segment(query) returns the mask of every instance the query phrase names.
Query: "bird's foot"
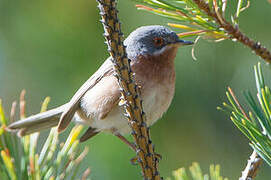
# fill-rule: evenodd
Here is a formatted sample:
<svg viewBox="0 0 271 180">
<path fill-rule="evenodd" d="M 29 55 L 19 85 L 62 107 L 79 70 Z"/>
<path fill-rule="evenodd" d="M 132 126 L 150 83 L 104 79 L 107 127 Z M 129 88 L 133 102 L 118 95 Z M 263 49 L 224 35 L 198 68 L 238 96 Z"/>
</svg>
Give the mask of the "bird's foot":
<svg viewBox="0 0 271 180">
<path fill-rule="evenodd" d="M 125 138 L 125 137 L 118 133 L 115 133 L 116 138 L 117 137 L 123 142 L 134 151 L 137 152 L 137 150 L 136 145 L 132 142 L 131 142 Z M 130 160 L 131 164 L 135 165 L 136 163 L 137 165 L 138 159 L 137 155 L 136 157 L 134 157 Z M 154 157 L 156 161 L 160 161 L 162 158 L 163 157 L 159 154 L 155 153 Z"/>
</svg>

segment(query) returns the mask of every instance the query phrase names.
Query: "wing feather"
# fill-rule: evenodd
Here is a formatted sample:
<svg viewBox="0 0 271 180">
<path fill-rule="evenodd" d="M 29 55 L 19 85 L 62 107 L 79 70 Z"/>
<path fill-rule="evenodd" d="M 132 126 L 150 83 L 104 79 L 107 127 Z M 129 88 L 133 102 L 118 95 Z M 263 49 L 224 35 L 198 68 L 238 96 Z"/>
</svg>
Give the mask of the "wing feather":
<svg viewBox="0 0 271 180">
<path fill-rule="evenodd" d="M 102 78 L 113 74 L 113 66 L 110 59 L 108 58 L 98 70 L 83 84 L 71 99 L 68 104 L 66 108 L 62 114 L 58 125 L 58 132 L 60 132 L 64 130 L 68 125 L 71 121 L 74 115 L 78 108 L 80 101 L 80 100 L 88 90 L 94 87 Z"/>
</svg>

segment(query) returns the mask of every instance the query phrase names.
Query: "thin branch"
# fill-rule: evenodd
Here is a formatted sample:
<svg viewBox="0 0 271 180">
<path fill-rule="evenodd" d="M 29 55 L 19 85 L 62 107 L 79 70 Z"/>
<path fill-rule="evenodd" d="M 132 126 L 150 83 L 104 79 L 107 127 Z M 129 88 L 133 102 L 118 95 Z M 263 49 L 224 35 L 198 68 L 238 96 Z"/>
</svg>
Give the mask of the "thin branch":
<svg viewBox="0 0 271 180">
<path fill-rule="evenodd" d="M 105 33 L 104 35 L 106 39 L 110 55 L 113 57 L 111 59 L 114 66 L 116 75 L 121 89 L 122 99 L 124 101 L 125 115 L 132 130 L 132 134 L 136 144 L 137 154 L 137 160 L 141 167 L 144 179 L 155 180 L 161 179 L 158 170 L 158 160 L 155 156 L 154 149 L 151 141 L 149 135 L 149 130 L 146 124 L 146 118 L 142 108 L 142 100 L 140 96 L 139 89 L 137 85 L 134 82 L 133 74 L 130 67 L 130 61 L 127 56 L 123 42 L 123 35 L 121 32 L 120 23 L 118 19 L 116 5 L 116 0 L 96 0 L 99 4 L 100 14 L 102 18 L 102 23 L 104 27 Z"/>
<path fill-rule="evenodd" d="M 230 35 L 231 35 L 233 39 L 235 39 L 243 44 L 248 47 L 268 63 L 271 63 L 271 52 L 266 48 L 259 43 L 261 42 L 257 42 L 251 39 L 241 32 L 240 31 L 238 27 L 239 26 L 234 26 L 230 23 L 226 21 L 224 17 L 219 15 L 218 14 L 214 9 L 210 9 L 209 5 L 203 0 L 193 0 L 198 6 L 201 9 L 209 16 L 213 17 L 220 26 L 222 28 Z"/>
<path fill-rule="evenodd" d="M 255 150 L 254 150 L 248 161 L 245 169 L 242 173 L 242 176 L 238 179 L 241 180 L 251 180 L 255 178 L 257 174 L 259 168 L 262 163 L 262 161 L 261 157 L 257 154 Z"/>
</svg>

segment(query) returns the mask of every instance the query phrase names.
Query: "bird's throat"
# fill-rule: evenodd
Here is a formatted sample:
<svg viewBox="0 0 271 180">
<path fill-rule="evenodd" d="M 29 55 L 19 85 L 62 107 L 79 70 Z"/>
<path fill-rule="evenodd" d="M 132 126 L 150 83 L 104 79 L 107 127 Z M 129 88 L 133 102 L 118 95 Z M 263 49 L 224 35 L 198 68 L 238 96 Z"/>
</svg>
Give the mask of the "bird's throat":
<svg viewBox="0 0 271 180">
<path fill-rule="evenodd" d="M 163 53 L 151 56 L 150 55 L 146 55 L 138 57 L 136 61 L 132 61 L 131 67 L 133 72 L 135 73 L 135 77 L 136 81 L 139 86 L 144 87 L 142 90 L 143 92 L 145 88 L 150 88 L 154 86 L 154 85 L 158 85 L 166 87 L 174 88 L 175 84 L 175 75 L 174 60 L 176 56 L 177 51 L 177 47 L 173 47 L 166 49 Z"/>
</svg>

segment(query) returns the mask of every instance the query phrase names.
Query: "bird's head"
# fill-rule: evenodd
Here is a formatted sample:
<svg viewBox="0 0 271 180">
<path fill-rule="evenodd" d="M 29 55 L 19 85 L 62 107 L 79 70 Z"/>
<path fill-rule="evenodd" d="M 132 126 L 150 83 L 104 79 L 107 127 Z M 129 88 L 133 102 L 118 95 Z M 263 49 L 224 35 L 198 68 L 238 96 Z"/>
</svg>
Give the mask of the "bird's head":
<svg viewBox="0 0 271 180">
<path fill-rule="evenodd" d="M 143 26 L 135 30 L 128 36 L 124 42 L 124 44 L 126 47 L 128 56 L 130 59 L 134 59 L 136 57 L 140 55 L 154 56 L 158 56 L 163 54 L 172 49 L 176 49 L 180 46 L 185 45 L 190 45 L 194 42 L 181 40 L 175 32 L 163 26 L 157 25 L 153 25 L 151 26 Z"/>
</svg>

